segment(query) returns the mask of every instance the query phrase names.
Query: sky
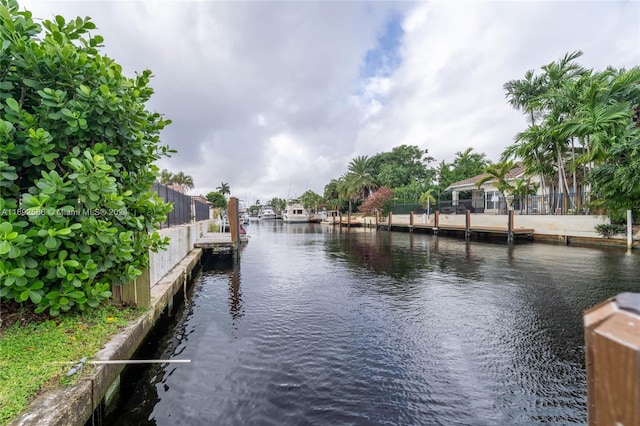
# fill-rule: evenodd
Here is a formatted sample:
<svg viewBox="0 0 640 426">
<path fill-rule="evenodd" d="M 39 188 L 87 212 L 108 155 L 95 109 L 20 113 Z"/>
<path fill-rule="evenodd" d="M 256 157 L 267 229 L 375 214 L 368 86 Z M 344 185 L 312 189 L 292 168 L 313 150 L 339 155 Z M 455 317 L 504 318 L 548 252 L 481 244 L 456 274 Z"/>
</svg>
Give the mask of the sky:
<svg viewBox="0 0 640 426">
<path fill-rule="evenodd" d="M 322 195 L 326 184 L 344 174 L 352 158 L 363 155 L 371 157 L 403 144 L 420 146 L 438 161 L 450 162 L 469 146 L 494 162 L 526 125 L 523 115 L 507 104 L 503 87 L 506 81 L 523 78 L 527 70 L 540 71 L 540 67 L 578 49 L 585 54 L 576 61 L 586 67 L 602 71 L 608 66 L 629 68 L 640 65 L 640 1 L 472 1 L 442 0 L 422 2 L 310 1 L 65 1 L 19 0 L 20 6 L 32 12 L 34 18 L 51 19 L 56 15 L 91 17 L 97 28 L 91 32 L 105 37 L 101 53 L 117 60 L 128 77 L 148 68 L 154 75 L 150 84 L 155 93 L 146 107 L 173 121 L 161 134 L 161 143 L 179 151 L 170 158 L 161 160 L 157 166 L 192 176 L 195 186 L 190 195 L 206 194 L 227 183 L 232 195 L 250 204 L 265 203 L 274 197 L 289 199 L 311 190 Z"/>
</svg>

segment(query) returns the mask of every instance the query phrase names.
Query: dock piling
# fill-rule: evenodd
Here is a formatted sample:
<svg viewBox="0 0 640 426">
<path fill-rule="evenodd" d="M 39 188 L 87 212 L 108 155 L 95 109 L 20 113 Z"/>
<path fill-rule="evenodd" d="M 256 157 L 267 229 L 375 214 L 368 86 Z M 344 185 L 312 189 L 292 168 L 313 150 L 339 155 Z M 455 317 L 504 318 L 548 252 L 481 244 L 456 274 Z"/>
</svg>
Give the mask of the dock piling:
<svg viewBox="0 0 640 426">
<path fill-rule="evenodd" d="M 620 425 L 640 425 L 640 293 L 622 293 L 584 312 L 585 356 L 587 375 L 588 425 L 593 426 Z"/>
</svg>

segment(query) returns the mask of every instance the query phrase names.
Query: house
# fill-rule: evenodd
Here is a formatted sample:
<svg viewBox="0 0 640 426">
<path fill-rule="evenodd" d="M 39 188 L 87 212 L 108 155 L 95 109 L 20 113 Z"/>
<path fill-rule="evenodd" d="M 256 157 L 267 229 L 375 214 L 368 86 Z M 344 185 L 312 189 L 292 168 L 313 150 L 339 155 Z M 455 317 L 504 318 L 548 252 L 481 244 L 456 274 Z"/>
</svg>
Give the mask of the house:
<svg viewBox="0 0 640 426">
<path fill-rule="evenodd" d="M 490 175 L 484 173 L 479 175 L 453 183 L 445 189 L 452 192 L 452 206 L 463 205 L 469 210 L 475 213 L 486 213 L 501 214 L 505 213 L 509 208 L 513 208 L 513 202 L 506 199 L 495 186 L 495 178 L 485 182 L 478 188 L 477 184 L 484 178 Z M 530 178 L 533 185 L 540 180 L 536 177 L 525 176 L 525 171 L 524 167 L 516 166 L 509 172 L 505 178 L 508 183 L 513 183 L 517 179 L 521 179 Z M 470 198 L 460 199 L 461 193 L 470 193 Z M 531 210 L 537 208 L 534 202 L 526 207 Z"/>
</svg>

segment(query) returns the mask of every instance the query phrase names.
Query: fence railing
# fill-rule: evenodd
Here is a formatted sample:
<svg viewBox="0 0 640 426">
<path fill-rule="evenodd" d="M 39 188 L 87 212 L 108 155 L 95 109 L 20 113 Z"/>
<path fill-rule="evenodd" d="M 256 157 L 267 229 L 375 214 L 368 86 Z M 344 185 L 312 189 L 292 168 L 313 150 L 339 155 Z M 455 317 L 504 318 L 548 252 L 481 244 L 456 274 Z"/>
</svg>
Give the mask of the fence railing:
<svg viewBox="0 0 640 426">
<path fill-rule="evenodd" d="M 152 188 L 164 202 L 173 203 L 173 210 L 167 214 L 167 219 L 160 224 L 160 228 L 166 228 L 186 224 L 195 221 L 205 220 L 209 219 L 209 205 L 160 183 L 155 183 Z"/>
<path fill-rule="evenodd" d="M 467 209 L 473 213 L 496 214 L 507 214 L 509 210 L 514 210 L 514 214 L 527 215 L 584 215 L 595 214 L 594 210 L 589 207 L 591 200 L 590 194 L 586 192 L 577 194 L 568 194 L 517 196 L 501 196 L 486 200 L 484 207 L 472 207 L 479 202 L 469 199 L 459 199 L 456 205 L 450 200 L 440 200 L 434 203 L 430 207 L 431 212 L 438 211 L 447 214 L 456 214 L 465 213 Z M 420 204 L 414 203 L 392 204 L 389 210 L 394 214 L 408 214 L 412 211 L 416 213 L 423 213 L 427 210 Z"/>
</svg>

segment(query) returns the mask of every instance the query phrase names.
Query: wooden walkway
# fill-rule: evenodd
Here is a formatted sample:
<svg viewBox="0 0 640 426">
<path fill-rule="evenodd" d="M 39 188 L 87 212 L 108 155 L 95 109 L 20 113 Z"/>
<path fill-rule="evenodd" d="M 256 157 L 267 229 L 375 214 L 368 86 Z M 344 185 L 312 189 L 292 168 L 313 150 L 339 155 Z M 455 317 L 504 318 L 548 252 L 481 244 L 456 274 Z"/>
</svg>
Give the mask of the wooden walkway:
<svg viewBox="0 0 640 426">
<path fill-rule="evenodd" d="M 468 228 L 463 225 L 452 225 L 448 224 L 436 226 L 432 224 L 416 224 L 412 225 L 405 223 L 392 223 L 391 225 L 382 223 L 377 227 L 388 230 L 404 230 L 410 232 L 420 230 L 436 234 L 441 233 L 449 233 L 464 234 L 465 238 L 469 237 L 473 234 L 480 236 L 491 237 L 506 236 L 508 240 L 519 238 L 532 238 L 534 234 L 534 229 L 530 228 L 513 228 L 510 236 L 508 227 L 472 226 Z"/>
<path fill-rule="evenodd" d="M 236 244 L 232 240 L 230 233 L 205 233 L 195 241 L 194 246 L 195 248 L 210 249 L 215 253 L 222 252 L 231 252 L 236 248 Z M 248 237 L 245 235 L 240 235 L 240 242 L 243 243 L 248 242 Z"/>
</svg>

